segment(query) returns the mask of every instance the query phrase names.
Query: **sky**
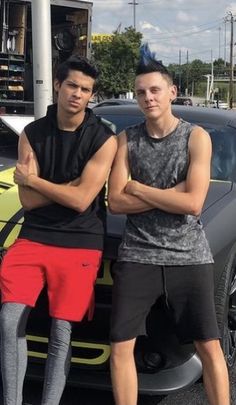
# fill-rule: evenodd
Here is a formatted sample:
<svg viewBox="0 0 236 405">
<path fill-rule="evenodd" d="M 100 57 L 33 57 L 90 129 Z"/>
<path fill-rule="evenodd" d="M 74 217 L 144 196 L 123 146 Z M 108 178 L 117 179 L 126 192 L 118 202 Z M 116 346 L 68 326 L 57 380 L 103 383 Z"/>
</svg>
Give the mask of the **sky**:
<svg viewBox="0 0 236 405">
<path fill-rule="evenodd" d="M 225 60 L 229 61 L 231 25 L 230 22 L 230 12 L 236 18 L 236 1 L 218 0 L 93 0 L 93 10 L 92 33 L 112 33 L 119 27 L 122 31 L 127 27 L 135 25 L 137 31 L 140 31 L 143 35 L 143 42 L 148 42 L 152 51 L 156 52 L 157 59 L 161 60 L 166 65 L 173 63 L 182 63 L 191 62 L 195 59 L 199 59 L 205 62 L 210 62 L 220 57 Z M 234 24 L 234 42 L 236 42 L 236 21 Z M 134 7 L 133 2 L 139 3 Z M 236 44 L 234 51 L 236 57 Z"/>
</svg>

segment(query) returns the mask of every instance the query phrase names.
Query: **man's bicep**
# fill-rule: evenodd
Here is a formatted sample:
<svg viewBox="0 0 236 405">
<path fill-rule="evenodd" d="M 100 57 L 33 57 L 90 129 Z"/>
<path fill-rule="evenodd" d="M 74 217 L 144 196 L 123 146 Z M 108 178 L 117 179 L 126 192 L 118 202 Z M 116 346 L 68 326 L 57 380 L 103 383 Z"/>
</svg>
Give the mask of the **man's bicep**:
<svg viewBox="0 0 236 405">
<path fill-rule="evenodd" d="M 112 165 L 117 148 L 117 142 L 116 137 L 110 137 L 105 143 L 94 155 L 88 162 L 85 167 L 81 175 L 79 183 L 79 187 L 88 187 L 90 191 L 94 193 L 98 192 L 103 185 L 107 179 Z"/>
<path fill-rule="evenodd" d="M 119 193 L 124 190 L 125 187 L 129 178 L 130 172 L 128 160 L 128 155 L 127 138 L 125 132 L 122 132 L 118 137 L 118 149 L 113 163 L 111 172 L 109 178 L 109 193 L 117 192 Z"/>
<path fill-rule="evenodd" d="M 37 158 L 35 153 L 31 146 L 27 137 L 26 133 L 23 131 L 20 136 L 19 138 L 18 147 L 18 162 L 20 163 L 24 163 L 27 159 L 30 153 L 33 155 L 33 160 L 36 173 L 39 175 L 39 166 Z"/>
<path fill-rule="evenodd" d="M 209 185 L 210 177 L 211 159 L 211 155 L 212 149 L 210 137 L 205 131 L 200 128 L 195 131 L 195 132 L 191 137 L 189 143 L 190 163 L 187 176 L 186 183 L 186 192 L 192 192 L 199 196 L 200 199 L 205 199 Z"/>
<path fill-rule="evenodd" d="M 19 138 L 18 147 L 18 160 L 20 163 L 25 161 L 27 157 L 27 155 L 31 152 L 33 152 L 32 148 L 29 142 L 25 132 L 24 131 L 20 134 Z"/>
</svg>

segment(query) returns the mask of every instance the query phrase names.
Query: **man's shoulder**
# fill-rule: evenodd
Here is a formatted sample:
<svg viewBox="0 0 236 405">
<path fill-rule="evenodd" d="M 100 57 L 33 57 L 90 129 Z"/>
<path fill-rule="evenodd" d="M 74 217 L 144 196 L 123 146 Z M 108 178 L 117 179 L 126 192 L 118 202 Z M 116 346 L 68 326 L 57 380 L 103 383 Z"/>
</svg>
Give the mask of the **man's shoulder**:
<svg viewBox="0 0 236 405">
<path fill-rule="evenodd" d="M 107 134 L 114 134 L 116 133 L 116 129 L 114 124 L 108 120 L 98 115 L 94 114 L 92 110 L 91 109 L 88 119 L 89 124 L 93 126 L 94 130 L 94 131 L 98 130 L 102 131 Z"/>
<path fill-rule="evenodd" d="M 24 130 L 26 134 L 33 131 L 40 129 L 44 126 L 47 121 L 46 116 L 45 116 L 33 121 L 25 126 Z"/>
<path fill-rule="evenodd" d="M 133 134 L 136 135 L 142 133 L 144 133 L 146 130 L 145 121 L 141 121 L 141 122 L 131 125 L 125 128 L 125 131 L 127 135 L 132 136 Z"/>
</svg>

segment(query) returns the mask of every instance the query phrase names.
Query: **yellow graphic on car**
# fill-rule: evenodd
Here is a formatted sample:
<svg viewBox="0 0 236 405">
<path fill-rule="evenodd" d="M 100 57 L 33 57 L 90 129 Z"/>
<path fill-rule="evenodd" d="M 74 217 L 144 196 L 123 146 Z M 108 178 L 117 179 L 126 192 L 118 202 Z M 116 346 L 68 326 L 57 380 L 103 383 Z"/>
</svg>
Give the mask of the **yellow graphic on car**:
<svg viewBox="0 0 236 405">
<path fill-rule="evenodd" d="M 72 339 L 72 348 L 89 349 L 92 354 L 94 351 L 94 357 L 89 358 L 85 358 L 76 356 L 72 356 L 71 363 L 78 364 L 95 365 L 99 365 L 103 364 L 108 361 L 110 354 L 110 346 L 107 344 L 93 343 L 87 342 L 73 341 Z M 46 345 L 48 344 L 48 338 L 39 336 L 27 335 L 27 342 L 33 342 L 42 343 Z M 41 352 L 28 350 L 28 356 L 32 358 L 36 358 L 47 359 L 47 352 Z"/>
</svg>

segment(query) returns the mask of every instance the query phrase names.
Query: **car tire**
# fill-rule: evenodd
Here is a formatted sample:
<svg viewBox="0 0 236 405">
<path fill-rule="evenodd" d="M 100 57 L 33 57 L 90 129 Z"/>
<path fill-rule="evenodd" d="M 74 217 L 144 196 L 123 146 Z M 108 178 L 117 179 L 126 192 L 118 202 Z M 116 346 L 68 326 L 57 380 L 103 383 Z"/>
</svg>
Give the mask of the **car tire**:
<svg viewBox="0 0 236 405">
<path fill-rule="evenodd" d="M 236 243 L 232 248 L 229 255 L 220 279 L 215 296 L 215 301 L 217 317 L 219 327 L 222 339 L 221 338 L 221 343 L 224 354 L 228 367 L 230 368 L 234 365 L 236 357 Z"/>
</svg>

